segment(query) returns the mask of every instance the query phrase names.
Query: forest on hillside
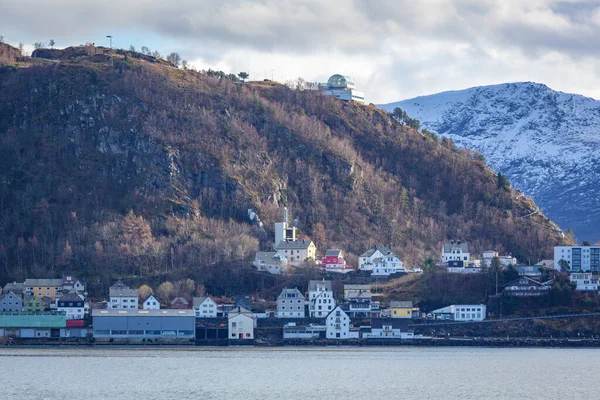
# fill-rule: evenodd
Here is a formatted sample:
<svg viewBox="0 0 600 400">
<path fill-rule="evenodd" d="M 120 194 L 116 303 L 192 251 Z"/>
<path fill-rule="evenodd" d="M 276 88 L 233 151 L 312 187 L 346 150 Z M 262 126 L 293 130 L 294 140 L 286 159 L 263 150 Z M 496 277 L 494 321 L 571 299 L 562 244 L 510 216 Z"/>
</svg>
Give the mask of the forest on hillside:
<svg viewBox="0 0 600 400">
<path fill-rule="evenodd" d="M 31 59 L 18 65 L 0 66 L 0 281 L 57 275 L 66 270 L 106 282 L 120 276 L 155 277 L 178 270 L 181 275 L 194 275 L 198 285 L 209 270 L 248 264 L 258 249 L 272 246 L 272 224 L 280 219 L 285 205 L 299 221 L 302 236 L 312 238 L 320 250 L 343 248 L 351 261 L 374 244 L 391 245 L 409 267 L 418 266 L 437 258 L 443 241 L 453 238 L 467 240 L 475 252 L 493 248 L 536 261 L 550 255 L 553 246 L 563 241 L 560 231 L 540 213 L 524 218 L 536 204 L 505 185 L 474 152 L 456 148 L 452 142 L 418 132 L 375 107 L 342 102 L 311 91 L 294 90 L 277 84 L 235 82 L 194 71 L 179 69 L 133 56 L 131 52 L 90 54 L 72 51 L 55 63 Z M 253 225 L 247 216 L 250 207 L 258 213 L 264 227 Z"/>
</svg>

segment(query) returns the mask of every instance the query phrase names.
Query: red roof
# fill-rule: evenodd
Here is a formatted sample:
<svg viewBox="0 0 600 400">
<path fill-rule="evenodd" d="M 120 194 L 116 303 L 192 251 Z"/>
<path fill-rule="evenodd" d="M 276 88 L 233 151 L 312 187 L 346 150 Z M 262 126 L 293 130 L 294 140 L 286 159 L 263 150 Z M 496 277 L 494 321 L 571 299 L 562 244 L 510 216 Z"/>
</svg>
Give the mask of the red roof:
<svg viewBox="0 0 600 400">
<path fill-rule="evenodd" d="M 72 320 L 66 320 L 66 326 L 69 327 L 83 327 L 84 325 L 84 320 L 76 320 L 70 319 Z"/>
</svg>

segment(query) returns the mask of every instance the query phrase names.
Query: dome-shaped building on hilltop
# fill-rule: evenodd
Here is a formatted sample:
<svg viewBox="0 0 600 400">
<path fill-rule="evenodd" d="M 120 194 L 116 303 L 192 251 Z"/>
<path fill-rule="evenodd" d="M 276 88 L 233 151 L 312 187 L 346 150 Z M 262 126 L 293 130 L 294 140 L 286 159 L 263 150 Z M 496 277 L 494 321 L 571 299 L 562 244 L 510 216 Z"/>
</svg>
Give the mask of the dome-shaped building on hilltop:
<svg viewBox="0 0 600 400">
<path fill-rule="evenodd" d="M 364 93 L 355 90 L 355 85 L 354 81 L 351 77 L 338 74 L 334 74 L 329 78 L 326 84 L 321 85 L 321 90 L 324 95 L 328 95 L 346 101 L 354 101 L 364 103 Z"/>
</svg>

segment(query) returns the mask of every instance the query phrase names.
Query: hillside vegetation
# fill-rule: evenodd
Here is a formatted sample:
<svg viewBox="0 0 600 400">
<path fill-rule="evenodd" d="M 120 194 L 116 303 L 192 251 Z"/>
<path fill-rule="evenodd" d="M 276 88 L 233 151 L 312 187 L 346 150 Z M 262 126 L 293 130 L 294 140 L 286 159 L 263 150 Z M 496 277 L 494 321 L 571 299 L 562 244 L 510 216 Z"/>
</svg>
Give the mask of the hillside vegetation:
<svg viewBox="0 0 600 400">
<path fill-rule="evenodd" d="M 420 266 L 429 258 L 437 258 L 442 241 L 453 237 L 469 241 L 474 252 L 493 247 L 533 261 L 550 255 L 553 246 L 563 241 L 556 227 L 540 213 L 524 218 L 536 205 L 512 189 L 498 185 L 498 177 L 468 150 L 457 150 L 449 140 L 441 143 L 402 124 L 375 107 L 343 102 L 308 91 L 294 91 L 280 85 L 244 84 L 175 68 L 129 52 L 81 51 L 72 48 L 45 53 L 53 61 L 35 60 L 0 69 L 0 281 L 59 274 L 63 271 L 74 271 L 106 281 L 115 276 L 155 276 L 165 273 L 193 274 L 197 283 L 212 269 L 247 263 L 258 248 L 271 246 L 272 223 L 280 218 L 283 206 L 289 206 L 304 235 L 311 237 L 323 252 L 327 247 L 341 247 L 354 257 L 374 244 L 392 245 L 408 266 Z M 266 231 L 249 223 L 247 209 L 257 210 Z"/>
</svg>

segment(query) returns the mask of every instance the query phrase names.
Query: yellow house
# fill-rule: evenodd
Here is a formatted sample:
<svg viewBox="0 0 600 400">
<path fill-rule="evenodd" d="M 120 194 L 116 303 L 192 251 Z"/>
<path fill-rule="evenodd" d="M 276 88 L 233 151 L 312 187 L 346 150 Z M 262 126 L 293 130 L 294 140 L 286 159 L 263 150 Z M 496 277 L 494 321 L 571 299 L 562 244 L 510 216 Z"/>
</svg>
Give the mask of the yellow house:
<svg viewBox="0 0 600 400">
<path fill-rule="evenodd" d="M 390 301 L 390 314 L 391 318 L 406 318 L 411 319 L 416 312 L 417 317 L 419 312 L 419 307 L 413 307 L 412 301 Z"/>
<path fill-rule="evenodd" d="M 27 279 L 24 283 L 26 293 L 33 295 L 40 299 L 43 297 L 56 298 L 58 294 L 62 293 L 63 288 L 63 284 L 62 279 Z"/>
</svg>

